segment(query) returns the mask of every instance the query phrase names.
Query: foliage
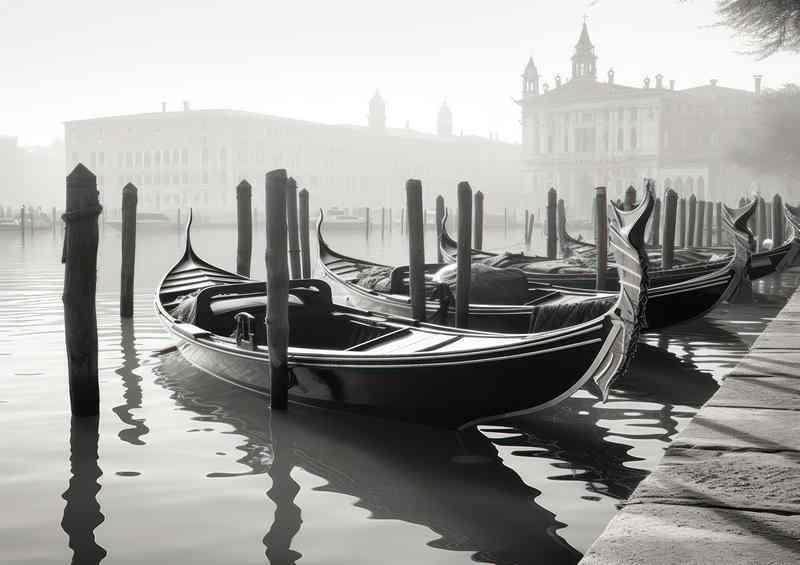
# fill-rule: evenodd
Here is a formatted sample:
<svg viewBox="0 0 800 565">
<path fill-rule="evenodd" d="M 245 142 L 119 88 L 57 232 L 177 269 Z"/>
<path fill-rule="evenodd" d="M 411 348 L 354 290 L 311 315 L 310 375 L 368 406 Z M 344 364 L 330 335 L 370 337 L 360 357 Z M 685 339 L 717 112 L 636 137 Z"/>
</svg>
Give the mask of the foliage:
<svg viewBox="0 0 800 565">
<path fill-rule="evenodd" d="M 752 52 L 762 59 L 778 51 L 800 52 L 800 0 L 717 0 L 717 11 L 722 20 L 721 24 L 728 26 L 739 34 L 749 38 L 754 48 Z"/>
<path fill-rule="evenodd" d="M 789 179 L 800 180 L 800 87 L 796 84 L 786 84 L 779 90 L 767 90 L 757 99 L 752 129 L 740 137 L 739 142 L 732 150 L 731 156 L 734 161 L 757 172 L 781 176 Z"/>
</svg>

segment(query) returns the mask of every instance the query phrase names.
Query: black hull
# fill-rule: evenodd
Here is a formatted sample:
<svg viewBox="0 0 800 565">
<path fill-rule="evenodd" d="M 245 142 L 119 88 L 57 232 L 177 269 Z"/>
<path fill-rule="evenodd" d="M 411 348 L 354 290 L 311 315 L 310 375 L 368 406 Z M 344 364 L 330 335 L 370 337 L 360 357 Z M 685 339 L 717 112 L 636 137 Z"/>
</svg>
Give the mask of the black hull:
<svg viewBox="0 0 800 565">
<path fill-rule="evenodd" d="M 323 366 L 303 361 L 292 368 L 296 384 L 289 389 L 289 400 L 294 403 L 454 428 L 497 417 L 536 411 L 553 405 L 570 396 L 585 384 L 592 372 L 587 370 L 599 356 L 612 328 L 611 322 L 593 324 L 579 335 L 573 334 L 518 351 L 515 358 L 507 351 L 478 359 L 466 356 L 448 363 L 410 361 L 389 366 L 384 363 L 349 364 L 334 361 Z M 178 347 L 181 353 L 190 363 L 213 376 L 253 391 L 269 395 L 267 358 L 265 353 L 228 349 L 183 338 Z"/>
</svg>

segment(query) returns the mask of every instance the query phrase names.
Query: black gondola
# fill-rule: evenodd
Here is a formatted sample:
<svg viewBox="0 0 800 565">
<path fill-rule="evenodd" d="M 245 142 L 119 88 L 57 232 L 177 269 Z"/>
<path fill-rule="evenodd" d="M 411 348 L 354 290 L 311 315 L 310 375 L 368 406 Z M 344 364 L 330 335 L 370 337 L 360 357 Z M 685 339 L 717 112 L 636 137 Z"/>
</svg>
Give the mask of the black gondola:
<svg viewBox="0 0 800 565">
<path fill-rule="evenodd" d="M 752 213 L 752 206 L 737 211 L 726 210 L 729 229 L 738 234 L 736 253 L 715 269 L 695 277 L 649 289 L 647 308 L 642 331 L 656 331 L 671 325 L 700 317 L 712 310 L 719 302 L 734 295 L 746 279 L 747 262 L 750 255 L 746 223 Z M 324 238 L 322 227 L 318 226 L 318 247 L 323 271 L 338 293 L 344 295 L 352 306 L 408 317 L 411 312 L 408 285 L 408 266 L 392 267 L 345 256 L 331 249 Z M 485 330 L 509 332 L 522 332 L 536 330 L 555 316 L 546 316 L 548 308 L 561 308 L 559 314 L 564 315 L 569 307 L 602 310 L 604 305 L 615 301 L 616 293 L 545 285 L 534 280 L 528 275 L 529 286 L 527 300 L 512 304 L 469 304 L 470 327 Z M 453 324 L 454 314 L 440 298 L 435 298 L 435 288 L 431 287 L 428 293 L 429 299 L 426 305 L 427 316 L 438 323 Z M 390 280 L 387 292 L 380 292 L 359 284 L 360 275 L 382 269 Z M 427 264 L 426 271 L 431 275 L 444 266 L 440 264 Z"/>
<path fill-rule="evenodd" d="M 473 261 L 480 261 L 499 267 L 515 267 L 525 271 L 531 283 L 549 284 L 573 288 L 590 289 L 595 287 L 596 274 L 589 263 L 593 262 L 594 245 L 578 240 L 562 231 L 560 242 L 564 243 L 567 251 L 585 260 L 571 265 L 563 261 L 554 261 L 538 256 L 532 256 L 521 253 L 495 253 L 473 249 Z M 679 255 L 683 254 L 683 262 L 670 269 L 653 268 L 649 271 L 651 290 L 660 286 L 678 283 L 714 272 L 725 266 L 730 260 L 733 250 L 729 248 L 699 248 L 694 250 L 682 249 L 676 251 Z M 756 280 L 776 272 L 781 272 L 795 264 L 800 254 L 800 210 L 785 204 L 785 216 L 789 223 L 791 233 L 782 244 L 772 249 L 751 254 L 747 275 L 750 280 Z M 458 245 L 448 233 L 443 222 L 439 244 L 443 260 L 448 263 L 455 263 Z M 606 274 L 606 279 L 612 290 L 618 285 L 616 269 L 611 265 Z M 756 201 L 754 200 L 737 212 L 753 207 L 751 214 L 755 211 Z M 716 253 L 717 258 L 709 259 Z M 729 231 L 731 225 L 725 224 Z"/>
<path fill-rule="evenodd" d="M 323 281 L 299 280 L 290 282 L 290 330 L 288 360 L 293 382 L 288 394 L 291 402 L 450 426 L 462 426 L 501 416 L 538 410 L 556 404 L 586 384 L 604 398 L 614 377 L 624 372 L 635 347 L 646 294 L 646 275 L 639 266 L 645 223 L 653 206 L 651 198 L 632 212 L 615 212 L 611 225 L 612 247 L 625 260 L 624 289 L 605 310 L 542 332 L 525 334 L 503 334 L 445 327 L 333 304 L 330 287 Z M 203 261 L 193 252 L 187 227 L 185 254 L 160 283 L 155 302 L 160 321 L 179 339 L 178 348 L 186 359 L 208 373 L 254 391 L 267 392 L 268 357 L 265 325 L 252 323 L 254 318 L 263 319 L 266 309 L 265 282 L 252 281 Z"/>
</svg>

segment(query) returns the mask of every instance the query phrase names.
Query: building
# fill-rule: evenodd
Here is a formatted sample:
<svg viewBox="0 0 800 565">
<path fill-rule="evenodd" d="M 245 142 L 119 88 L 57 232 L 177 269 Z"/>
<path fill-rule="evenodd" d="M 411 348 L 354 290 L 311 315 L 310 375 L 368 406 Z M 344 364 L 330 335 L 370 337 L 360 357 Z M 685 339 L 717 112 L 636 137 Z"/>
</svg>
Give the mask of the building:
<svg viewBox="0 0 800 565">
<path fill-rule="evenodd" d="M 673 80 L 666 84 L 661 74 L 644 78 L 640 88 L 616 84 L 613 69 L 609 69 L 604 80 L 598 80 L 597 56 L 585 22 L 572 56 L 571 78 L 564 80 L 556 74 L 553 87 L 541 82 L 541 75 L 531 57 L 522 73 L 522 94 L 519 103 L 522 114 L 522 191 L 543 202 L 544 190 L 554 185 L 577 216 L 590 215 L 592 188 L 606 185 L 612 198 L 621 197 L 627 185 L 640 186 L 644 177 L 657 179 L 659 190 L 669 186 L 683 195 L 693 192 L 702 200 L 727 200 L 730 204 L 742 194 L 749 192 L 755 177 L 729 160 L 728 151 L 732 143 L 746 128 L 753 115 L 754 102 L 760 90 L 760 76 L 755 77 L 755 87 L 753 92 L 723 87 L 713 80 L 707 85 L 677 91 Z"/>
<path fill-rule="evenodd" d="M 263 210 L 263 179 L 267 170 L 284 168 L 310 191 L 312 207 L 342 206 L 401 207 L 405 203 L 404 183 L 409 177 L 422 179 L 426 205 L 432 206 L 437 193 L 453 196 L 458 182 L 467 179 L 475 190 L 482 189 L 493 207 L 513 205 L 519 190 L 519 145 L 475 136 L 453 135 L 453 115 L 445 103 L 438 114 L 438 135 L 386 126 L 386 103 L 377 91 L 369 102 L 367 126 L 329 125 L 235 110 L 192 110 L 186 102 L 182 111 L 167 111 L 164 104 L 161 112 L 73 121 L 65 123 L 65 139 L 68 170 L 80 161 L 96 173 L 102 202 L 112 210 L 120 207 L 122 186 L 131 181 L 139 188 L 139 205 L 144 210 L 169 211 L 188 206 L 205 215 L 231 217 L 235 209 L 235 186 L 244 178 L 255 186 L 254 206 Z"/>
</svg>

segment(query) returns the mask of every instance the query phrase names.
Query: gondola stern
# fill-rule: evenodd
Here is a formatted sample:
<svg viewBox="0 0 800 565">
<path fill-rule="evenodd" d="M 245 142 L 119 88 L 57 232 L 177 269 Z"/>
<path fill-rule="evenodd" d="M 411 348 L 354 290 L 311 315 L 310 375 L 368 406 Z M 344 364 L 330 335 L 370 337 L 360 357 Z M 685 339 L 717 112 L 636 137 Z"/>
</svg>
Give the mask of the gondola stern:
<svg viewBox="0 0 800 565">
<path fill-rule="evenodd" d="M 784 206 L 784 216 L 788 222 L 792 233 L 788 239 L 789 249 L 776 267 L 776 272 L 782 272 L 791 267 L 800 264 L 800 207 L 794 207 L 786 203 Z"/>
<path fill-rule="evenodd" d="M 749 227 L 748 223 L 756 210 L 758 199 L 754 196 L 748 203 L 741 207 L 733 208 L 723 205 L 723 222 L 727 230 L 731 232 L 733 243 L 733 254 L 728 268 L 732 270 L 734 275 L 728 287 L 720 300 L 732 302 L 748 302 L 752 300 L 752 287 L 749 274 L 755 238 Z"/>
</svg>

